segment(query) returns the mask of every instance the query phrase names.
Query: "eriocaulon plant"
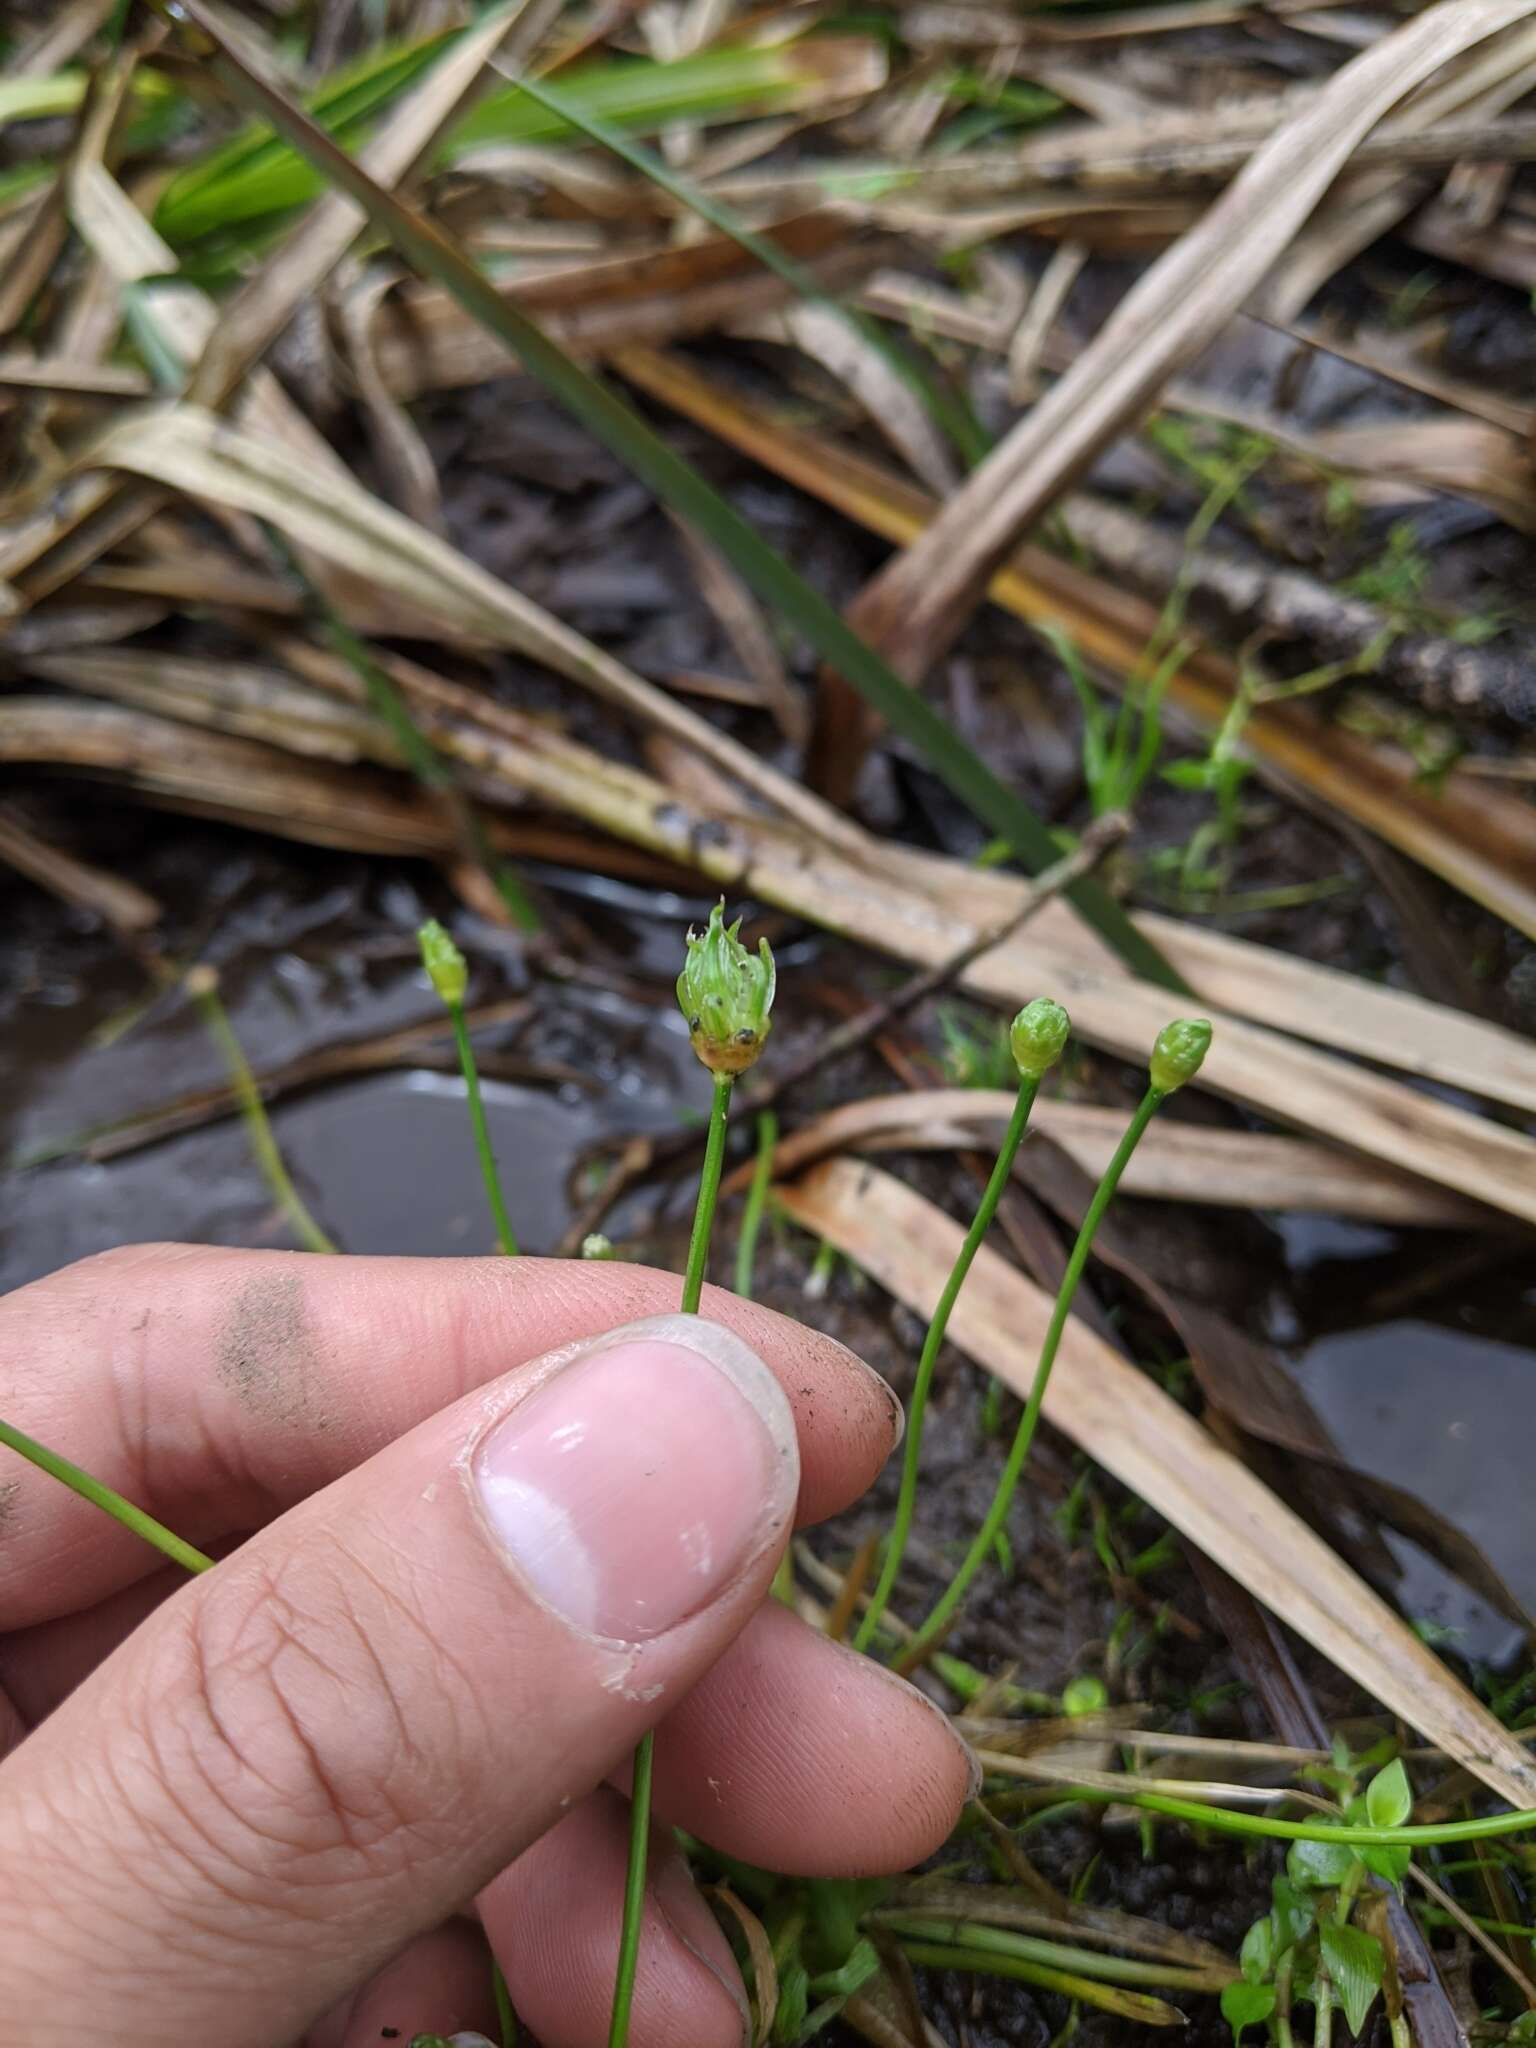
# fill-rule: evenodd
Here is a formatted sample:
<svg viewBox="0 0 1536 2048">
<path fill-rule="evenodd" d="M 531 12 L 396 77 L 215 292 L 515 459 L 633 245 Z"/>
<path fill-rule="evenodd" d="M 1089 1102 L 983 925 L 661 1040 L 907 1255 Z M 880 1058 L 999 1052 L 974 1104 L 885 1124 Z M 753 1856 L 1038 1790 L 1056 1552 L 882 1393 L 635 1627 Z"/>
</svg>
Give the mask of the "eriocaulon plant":
<svg viewBox="0 0 1536 2048">
<path fill-rule="evenodd" d="M 688 933 L 685 963 L 677 983 L 677 995 L 695 1053 L 714 1078 L 711 1111 L 680 1305 L 685 1313 L 698 1314 L 723 1166 L 728 1115 L 734 1081 L 758 1059 L 769 1032 L 776 980 L 775 961 L 765 938 L 755 955 L 739 942 L 740 919 L 726 927 L 723 902 L 713 908 L 704 934 Z M 633 1768 L 629 1857 L 609 2035 L 609 2048 L 626 2048 L 635 1981 L 643 1908 L 650 1821 L 653 1738 L 648 1732 L 637 1748 Z"/>
<path fill-rule="evenodd" d="M 468 979 L 467 961 L 446 929 L 434 919 L 419 927 L 418 938 L 424 966 L 435 992 L 449 1013 L 469 1107 L 478 1159 L 501 1251 L 516 1256 L 520 1249 L 510 1222 L 500 1184 L 486 1120 L 476 1063 L 464 1013 Z"/>
<path fill-rule="evenodd" d="M 923 1429 L 932 1378 L 953 1307 L 992 1220 L 1011 1173 L 1042 1079 L 1060 1057 L 1071 1031 L 1066 1010 L 1049 998 L 1039 997 L 1019 1011 L 1010 1030 L 1010 1046 L 1019 1076 L 1018 1092 L 1008 1127 L 981 1200 L 935 1309 L 921 1353 L 911 1395 L 898 1502 L 879 1580 L 853 1642 L 857 1649 L 867 1650 L 888 1604 L 903 1562 L 915 1510 Z"/>
<path fill-rule="evenodd" d="M 1126 1166 L 1159 1106 L 1197 1073 L 1211 1042 L 1211 1026 L 1203 1019 L 1181 1019 L 1167 1025 L 1156 1039 L 1150 1062 L 1149 1085 L 1093 1195 L 1069 1257 L 1045 1335 L 1030 1392 L 991 1505 L 966 1556 L 940 1600 L 897 1660 L 897 1669 L 910 1669 L 922 1660 L 943 1633 L 1004 1528 L 1018 1483 L 1028 1457 L 1058 1348 L 1096 1232 L 1112 1200 Z"/>
</svg>

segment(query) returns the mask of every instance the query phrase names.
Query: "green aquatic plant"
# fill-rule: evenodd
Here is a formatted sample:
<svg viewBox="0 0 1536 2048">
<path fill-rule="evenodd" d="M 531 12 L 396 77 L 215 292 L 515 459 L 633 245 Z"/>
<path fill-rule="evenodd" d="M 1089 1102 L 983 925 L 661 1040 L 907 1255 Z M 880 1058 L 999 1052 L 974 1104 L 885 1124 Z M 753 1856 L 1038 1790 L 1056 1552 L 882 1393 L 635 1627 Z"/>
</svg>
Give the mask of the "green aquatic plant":
<svg viewBox="0 0 1536 2048">
<path fill-rule="evenodd" d="M 449 1013 L 467 1097 L 477 1155 L 501 1251 L 515 1257 L 520 1249 L 508 1215 L 486 1119 L 477 1066 L 464 1012 L 468 981 L 467 962 L 449 933 L 437 920 L 430 920 L 419 928 L 418 937 L 423 964 L 436 994 Z"/>
<path fill-rule="evenodd" d="M 967 1555 L 935 1607 L 898 1660 L 898 1669 L 915 1667 L 939 1639 L 1003 1531 L 1032 1444 L 1056 1355 L 1094 1238 L 1132 1154 L 1160 1104 L 1196 1074 L 1211 1043 L 1211 1026 L 1203 1019 L 1179 1019 L 1166 1026 L 1156 1039 L 1149 1065 L 1149 1085 L 1093 1195 L 1072 1250 L 1055 1301 L 1028 1398 L 992 1502 Z"/>
<path fill-rule="evenodd" d="M 987 1185 L 935 1309 L 922 1348 L 911 1397 L 897 1506 L 879 1580 L 853 1641 L 856 1649 L 867 1650 L 888 1604 L 904 1559 L 915 1511 L 923 1430 L 930 1387 L 952 1310 L 992 1220 L 1013 1167 L 1042 1079 L 1063 1053 L 1070 1033 L 1070 1019 L 1060 1004 L 1041 996 L 1020 1009 L 1010 1029 L 1010 1047 L 1019 1078 L 1015 1105 Z"/>
<path fill-rule="evenodd" d="M 723 901 L 714 906 L 703 934 L 687 933 L 685 963 L 677 983 L 677 996 L 694 1052 L 713 1077 L 711 1112 L 685 1272 L 681 1310 L 698 1314 L 723 1166 L 729 1109 L 735 1079 L 758 1059 L 769 1032 L 777 978 L 773 956 L 765 938 L 754 955 L 739 941 L 740 919 L 726 926 Z M 609 2048 L 626 2048 L 638 1960 L 650 1825 L 654 1737 L 648 1732 L 637 1747 L 633 1768 L 628 1866 L 609 2032 Z"/>
</svg>

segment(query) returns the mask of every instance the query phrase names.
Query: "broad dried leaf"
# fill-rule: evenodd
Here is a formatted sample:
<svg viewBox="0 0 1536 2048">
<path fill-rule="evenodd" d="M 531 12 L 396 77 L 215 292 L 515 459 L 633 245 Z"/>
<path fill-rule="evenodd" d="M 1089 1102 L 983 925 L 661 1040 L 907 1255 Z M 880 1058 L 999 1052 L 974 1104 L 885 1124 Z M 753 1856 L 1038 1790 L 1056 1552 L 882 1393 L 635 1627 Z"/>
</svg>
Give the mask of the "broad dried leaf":
<svg viewBox="0 0 1536 2048">
<path fill-rule="evenodd" d="M 1046 1398 L 1045 1417 L 1210 1556 L 1354 1680 L 1517 1808 L 1536 1806 L 1536 1766 L 1521 1745 L 1309 1528 L 1157 1386 L 1075 1320 L 1069 1323 Z M 959 1226 L 915 1192 L 874 1168 L 834 1161 L 778 1193 L 791 1219 L 831 1242 L 920 1316 L 931 1315 L 964 1235 Z M 952 1314 L 950 1339 L 1022 1397 L 1029 1391 L 1052 1300 L 997 1254 L 983 1247 Z"/>
</svg>

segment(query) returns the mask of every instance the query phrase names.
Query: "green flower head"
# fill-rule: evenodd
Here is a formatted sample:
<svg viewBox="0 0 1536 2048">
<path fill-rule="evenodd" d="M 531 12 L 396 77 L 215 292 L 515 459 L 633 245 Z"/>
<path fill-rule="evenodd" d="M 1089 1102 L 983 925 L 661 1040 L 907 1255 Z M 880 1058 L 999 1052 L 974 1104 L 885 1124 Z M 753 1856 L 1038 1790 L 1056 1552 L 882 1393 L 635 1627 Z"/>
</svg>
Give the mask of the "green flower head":
<svg viewBox="0 0 1536 2048">
<path fill-rule="evenodd" d="M 1194 1077 L 1202 1063 L 1212 1040 L 1212 1026 L 1206 1019 L 1185 1019 L 1171 1021 L 1157 1036 L 1150 1062 L 1150 1079 L 1152 1087 L 1163 1094 L 1172 1093 Z"/>
<path fill-rule="evenodd" d="M 446 929 L 436 920 L 430 920 L 419 928 L 418 937 L 423 963 L 436 993 L 443 1003 L 453 1009 L 463 1005 L 467 989 L 468 972 L 465 958 Z"/>
<path fill-rule="evenodd" d="M 1064 1008 L 1052 999 L 1038 996 L 1019 1011 L 1010 1028 L 1010 1044 L 1013 1058 L 1022 1078 L 1038 1081 L 1060 1058 L 1070 1034 L 1070 1020 Z"/>
<path fill-rule="evenodd" d="M 740 917 L 730 927 L 725 926 L 723 899 L 712 911 L 704 934 L 688 933 L 686 962 L 677 982 L 678 1001 L 688 1026 L 695 1055 L 716 1075 L 734 1077 L 756 1062 L 768 1034 L 776 981 L 774 959 L 765 938 L 754 956 L 739 942 Z"/>
</svg>

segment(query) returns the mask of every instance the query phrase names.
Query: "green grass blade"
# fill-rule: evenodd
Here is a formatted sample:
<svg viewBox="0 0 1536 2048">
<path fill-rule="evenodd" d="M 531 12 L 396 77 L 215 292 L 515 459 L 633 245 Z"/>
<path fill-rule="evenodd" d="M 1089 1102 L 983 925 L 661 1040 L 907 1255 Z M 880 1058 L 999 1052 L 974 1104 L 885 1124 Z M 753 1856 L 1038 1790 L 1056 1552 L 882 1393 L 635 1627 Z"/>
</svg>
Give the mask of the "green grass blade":
<svg viewBox="0 0 1536 2048">
<path fill-rule="evenodd" d="M 229 51 L 199 0 L 155 0 L 156 6 L 201 28 L 218 49 L 209 68 L 238 100 L 264 114 L 327 179 L 353 196 L 406 261 L 437 281 L 666 505 L 700 527 L 759 597 L 804 635 L 823 660 L 843 675 L 892 727 L 914 744 L 949 788 L 1012 847 L 1017 858 L 1035 873 L 1059 859 L 1060 847 L 1042 820 L 998 780 L 976 752 L 852 630 L 829 602 L 807 582 L 607 384 L 568 356 L 426 217 L 382 187 L 322 130 Z M 1114 898 L 1092 881 L 1079 880 L 1064 893 L 1136 973 L 1183 993 L 1183 984 Z"/>
<path fill-rule="evenodd" d="M 531 78 L 520 80 L 520 91 L 554 116 L 608 150 L 727 237 L 780 278 L 809 303 L 828 308 L 877 353 L 916 396 L 968 465 L 975 466 L 987 453 L 991 443 L 968 406 L 931 377 L 888 336 L 877 321 L 824 290 L 813 272 L 787 254 L 772 238 L 753 229 L 734 209 L 713 197 L 583 105 L 581 101 Z"/>
<path fill-rule="evenodd" d="M 603 60 L 572 68 L 561 91 L 563 104 L 580 107 L 585 117 L 623 127 L 654 129 L 672 121 L 746 111 L 769 111 L 802 95 L 811 72 L 809 62 L 794 46 L 731 47 L 668 63 Z M 264 121 L 170 183 L 156 208 L 154 225 L 175 245 L 306 203 L 325 190 L 326 175 Z M 440 37 L 373 59 L 364 75 L 355 70 L 311 99 L 308 110 L 319 127 L 341 146 L 354 149 L 365 139 L 374 117 L 447 49 L 453 37 Z M 566 116 L 540 104 L 519 85 L 488 93 L 454 125 L 438 150 L 436 162 L 449 162 L 469 149 L 489 143 L 536 145 L 567 140 L 582 132 Z"/>
</svg>

